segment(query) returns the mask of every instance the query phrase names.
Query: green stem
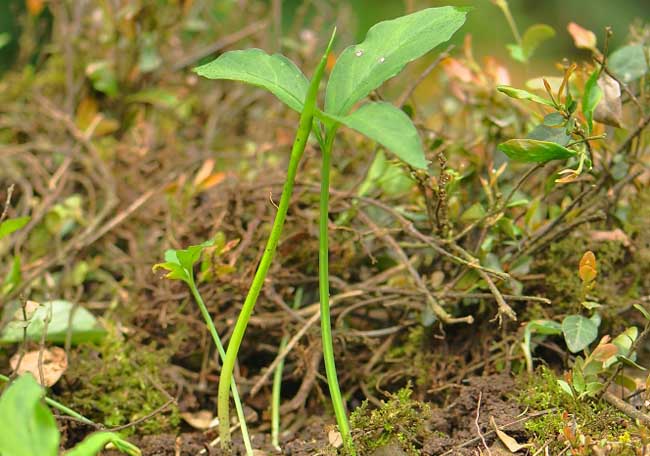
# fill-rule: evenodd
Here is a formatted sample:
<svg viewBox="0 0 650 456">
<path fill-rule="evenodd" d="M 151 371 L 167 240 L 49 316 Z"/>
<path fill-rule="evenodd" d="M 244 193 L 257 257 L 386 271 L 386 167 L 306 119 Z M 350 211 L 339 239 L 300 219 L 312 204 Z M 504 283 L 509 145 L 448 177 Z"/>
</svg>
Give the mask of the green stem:
<svg viewBox="0 0 650 456">
<path fill-rule="evenodd" d="M 502 11 L 507 21 L 515 39 L 518 45 L 521 46 L 522 40 L 515 22 L 510 10 L 507 0 L 498 0 L 497 5 Z"/>
<path fill-rule="evenodd" d="M 217 349 L 222 362 L 225 358 L 226 354 L 223 346 L 212 319 L 192 277 L 188 284 L 205 322 L 213 339 L 215 345 Z M 248 431 L 244 412 L 234 378 L 231 383 L 231 390 L 239 422 L 246 451 L 248 456 L 253 456 L 253 450 Z"/>
<path fill-rule="evenodd" d="M 338 381 L 335 363 L 332 336 L 330 316 L 329 289 L 328 242 L 329 204 L 329 191 L 331 160 L 332 149 L 337 127 L 337 124 L 329 127 L 322 155 L 321 182 L 319 227 L 319 283 L 321 331 L 323 355 L 330 395 L 336 419 L 347 453 L 352 456 L 356 454 L 353 444 L 347 419 L 345 407 L 342 398 Z"/>
<path fill-rule="evenodd" d="M 272 444 L 278 451 L 282 451 L 279 444 L 280 422 L 280 410 L 281 392 L 282 378 L 285 359 L 283 357 L 275 369 L 273 382 L 272 393 L 271 416 L 272 421 L 271 426 Z M 303 293 L 303 288 L 298 288 L 294 297 L 293 308 L 295 310 L 301 305 Z M 288 343 L 289 338 L 286 334 L 282 339 L 277 353 L 283 353 Z"/>
<path fill-rule="evenodd" d="M 102 427 L 91 420 L 70 408 L 55 400 L 45 396 L 44 399 L 45 403 L 65 414 L 76 419 L 81 422 L 94 427 Z M 121 449 L 131 455 L 140 455 L 141 453 L 138 447 L 118 436 L 114 444 L 121 447 Z M 4 375 L 0 374 L 0 381 L 5 382 L 11 382 L 10 378 Z"/>
<path fill-rule="evenodd" d="M 293 189 L 298 166 L 304 152 L 312 127 L 314 113 L 319 86 L 336 30 L 334 30 L 326 51 L 319 64 L 310 83 L 306 96 L 290 158 L 288 169 L 279 205 L 268 241 L 237 321 L 227 349 L 221 373 L 218 392 L 218 405 L 219 431 L 222 449 L 227 453 L 232 452 L 232 446 L 229 428 L 229 391 L 237 355 L 249 320 L 271 264 L 281 235 Z"/>
</svg>

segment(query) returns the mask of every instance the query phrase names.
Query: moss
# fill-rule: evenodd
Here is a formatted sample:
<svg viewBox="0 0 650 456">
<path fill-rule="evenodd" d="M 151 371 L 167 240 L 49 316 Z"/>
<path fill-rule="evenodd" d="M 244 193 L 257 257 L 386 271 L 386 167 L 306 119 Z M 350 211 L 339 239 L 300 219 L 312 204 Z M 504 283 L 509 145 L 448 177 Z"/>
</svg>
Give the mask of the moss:
<svg viewBox="0 0 650 456">
<path fill-rule="evenodd" d="M 412 390 L 408 386 L 398 391 L 389 401 L 383 402 L 381 407 L 370 411 L 367 400 L 352 413 L 350 420 L 357 449 L 360 454 L 369 454 L 374 450 L 391 445 L 397 446 L 408 455 L 419 455 L 418 442 L 422 442 L 431 434 L 426 425 L 431 416 L 431 410 L 427 404 L 416 401 L 411 398 Z"/>
<path fill-rule="evenodd" d="M 58 398 L 65 404 L 96 421 L 112 427 L 126 424 L 149 414 L 168 401 L 168 397 L 158 388 L 170 391 L 174 385 L 163 377 L 160 368 L 169 364 L 170 352 L 166 350 L 158 350 L 154 345 L 147 345 L 140 341 L 123 342 L 114 336 L 109 336 L 99 345 L 82 345 L 73 353 L 66 377 L 69 387 Z M 139 424 L 137 428 L 139 434 L 156 434 L 175 430 L 180 422 L 178 409 L 173 404 L 164 411 Z M 134 432 L 134 428 L 127 428 L 126 434 Z"/>
<path fill-rule="evenodd" d="M 635 430 L 630 419 L 603 401 L 583 400 L 577 401 L 566 393 L 559 387 L 555 373 L 548 368 L 542 367 L 533 375 L 522 378 L 515 400 L 532 414 L 543 411 L 548 412 L 529 420 L 525 424 L 525 429 L 530 435 L 531 440 L 540 445 L 548 444 L 551 454 L 557 454 L 566 447 L 566 431 L 572 428 L 576 441 L 575 448 L 585 450 L 576 454 L 593 454 L 589 451 L 590 446 L 602 442 L 618 442 L 616 451 L 622 451 L 613 454 L 622 454 L 630 448 L 631 442 L 639 440 L 629 434 Z"/>
</svg>

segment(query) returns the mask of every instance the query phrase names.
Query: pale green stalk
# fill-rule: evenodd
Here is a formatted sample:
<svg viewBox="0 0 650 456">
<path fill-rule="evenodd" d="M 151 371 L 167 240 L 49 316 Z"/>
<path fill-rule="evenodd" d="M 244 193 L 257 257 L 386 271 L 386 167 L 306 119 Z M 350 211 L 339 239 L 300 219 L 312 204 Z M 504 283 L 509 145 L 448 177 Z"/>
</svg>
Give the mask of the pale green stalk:
<svg viewBox="0 0 650 456">
<path fill-rule="evenodd" d="M 197 288 L 192 277 L 188 284 L 198 306 L 215 344 L 222 362 L 226 355 L 225 351 L 215 327 L 213 321 Z M 231 385 L 231 390 L 239 422 L 243 440 L 246 450 L 248 456 L 253 456 L 253 450 L 248 431 L 243 408 L 241 402 L 236 384 L 233 378 Z"/>
<path fill-rule="evenodd" d="M 506 19 L 518 45 L 522 45 L 522 40 L 515 22 L 510 10 L 507 0 L 497 0 L 496 4 L 502 11 Z"/>
<path fill-rule="evenodd" d="M 279 444 L 280 422 L 280 412 L 281 390 L 283 371 L 285 360 L 283 357 L 275 368 L 272 391 L 271 416 L 271 426 L 272 444 L 278 451 L 282 451 Z M 303 288 L 298 288 L 294 297 L 293 308 L 295 310 L 301 305 L 303 293 Z M 278 353 L 282 353 L 285 349 L 288 343 L 289 338 L 288 335 L 284 335 L 279 345 Z"/>
<path fill-rule="evenodd" d="M 330 395 L 336 419 L 343 441 L 346 452 L 352 456 L 356 454 L 353 444 L 344 404 L 342 398 L 338 381 L 334 355 L 330 317 L 329 290 L 328 241 L 329 203 L 329 191 L 331 160 L 332 149 L 337 127 L 337 125 L 332 125 L 328 129 L 322 154 L 321 183 L 319 227 L 319 284 L 322 349 Z"/>
<path fill-rule="evenodd" d="M 334 31 L 327 48 L 311 80 L 302 111 L 296 136 L 292 149 L 287 173 L 281 198 L 269 238 L 266 245 L 265 250 L 238 318 L 229 343 L 221 372 L 218 393 L 218 405 L 219 431 L 222 449 L 229 453 L 232 449 L 229 425 L 229 391 L 237 355 L 249 320 L 271 264 L 281 235 L 293 189 L 298 166 L 304 152 L 311 130 L 319 86 L 334 37 Z"/>
</svg>

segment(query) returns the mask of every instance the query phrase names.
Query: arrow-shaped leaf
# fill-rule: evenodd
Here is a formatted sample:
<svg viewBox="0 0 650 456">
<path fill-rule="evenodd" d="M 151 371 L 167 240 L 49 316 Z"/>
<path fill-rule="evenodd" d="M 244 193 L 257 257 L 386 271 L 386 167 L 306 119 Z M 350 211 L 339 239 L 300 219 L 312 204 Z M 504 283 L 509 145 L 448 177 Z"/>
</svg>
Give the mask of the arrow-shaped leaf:
<svg viewBox="0 0 650 456">
<path fill-rule="evenodd" d="M 347 47 L 338 58 L 329 80 L 326 93 L 325 112 L 336 115 L 344 115 L 359 101 L 384 82 L 399 73 L 406 64 L 420 57 L 451 37 L 465 21 L 466 11 L 453 7 L 443 7 L 426 9 L 396 19 L 378 23 L 369 30 L 365 40 L 359 44 Z"/>
<path fill-rule="evenodd" d="M 308 87 L 309 81 L 295 64 L 283 55 L 277 54 L 270 55 L 259 49 L 246 49 L 248 50 L 231 51 L 223 54 L 212 62 L 205 64 L 194 69 L 196 73 L 209 79 L 222 79 L 242 81 L 268 90 L 284 103 L 297 112 L 301 112 Z"/>
<path fill-rule="evenodd" d="M 326 118 L 343 124 L 378 142 L 396 155 L 404 162 L 416 168 L 425 169 L 427 165 L 420 138 L 414 125 L 405 113 L 391 104 L 382 102 L 375 102 L 366 104 L 348 116 L 336 116 L 328 114 L 323 114 Z"/>
</svg>

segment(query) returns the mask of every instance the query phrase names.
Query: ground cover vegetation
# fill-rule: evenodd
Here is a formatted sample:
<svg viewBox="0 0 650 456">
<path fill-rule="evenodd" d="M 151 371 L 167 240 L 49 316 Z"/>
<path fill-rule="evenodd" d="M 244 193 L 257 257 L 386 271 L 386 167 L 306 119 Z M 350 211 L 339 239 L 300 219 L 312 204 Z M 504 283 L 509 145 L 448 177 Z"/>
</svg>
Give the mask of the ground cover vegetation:
<svg viewBox="0 0 650 456">
<path fill-rule="evenodd" d="M 402 11 L 358 34 L 358 17 L 367 13 L 356 2 L 206 1 L 10 1 L 0 7 L 13 20 L 0 33 L 3 72 L 0 76 L 0 381 L 0 456 L 125 454 L 460 455 L 466 454 L 641 455 L 650 453 L 647 335 L 650 331 L 650 148 L 650 25 L 639 19 L 626 30 L 589 30 L 575 21 L 555 28 L 543 23 L 522 27 L 505 0 L 491 1 L 513 41 L 496 44 L 495 56 L 476 56 L 467 23 L 473 9 L 407 1 Z M 540 49 L 563 34 L 577 51 L 550 61 L 538 61 Z"/>
</svg>

